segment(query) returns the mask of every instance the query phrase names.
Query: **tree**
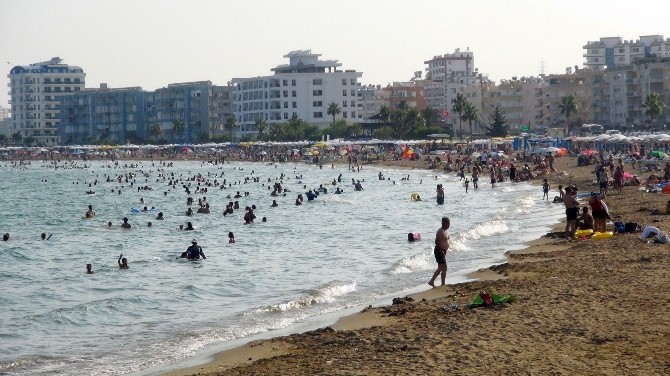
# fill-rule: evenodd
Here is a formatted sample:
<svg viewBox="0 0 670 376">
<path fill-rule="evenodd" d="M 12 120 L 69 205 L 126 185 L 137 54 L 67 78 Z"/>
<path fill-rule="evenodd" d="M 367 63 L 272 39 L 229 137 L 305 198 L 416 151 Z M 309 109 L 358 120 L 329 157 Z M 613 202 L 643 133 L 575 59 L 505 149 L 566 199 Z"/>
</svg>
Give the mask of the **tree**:
<svg viewBox="0 0 670 376">
<path fill-rule="evenodd" d="M 0 134 L 0 145 L 5 146 L 7 142 L 8 138 L 5 134 Z"/>
<path fill-rule="evenodd" d="M 331 102 L 328 107 L 327 112 L 327 114 L 332 116 L 333 118 L 333 124 L 335 121 L 335 116 L 341 112 L 341 110 L 338 104 L 334 102 Z"/>
<path fill-rule="evenodd" d="M 467 121 L 469 126 L 470 140 L 472 140 L 473 134 L 472 122 L 478 119 L 478 110 L 476 106 L 466 100 L 465 105 L 463 109 L 463 114 L 461 115 L 461 119 Z"/>
<path fill-rule="evenodd" d="M 182 136 L 185 130 L 186 126 L 184 121 L 180 119 L 177 119 L 173 121 L 173 137 L 176 141 L 177 136 Z"/>
<path fill-rule="evenodd" d="M 459 132 L 462 139 L 462 127 L 463 113 L 468 103 L 467 99 L 465 97 L 462 93 L 457 93 L 456 98 L 452 100 L 452 112 L 458 113 L 459 125 Z"/>
<path fill-rule="evenodd" d="M 149 128 L 149 133 L 150 137 L 156 141 L 161 136 L 163 132 L 162 127 L 157 123 L 153 123 Z"/>
<path fill-rule="evenodd" d="M 438 111 L 431 107 L 426 107 L 425 109 L 421 111 L 421 116 L 424 120 L 425 124 L 429 126 L 438 121 L 440 117 Z"/>
<path fill-rule="evenodd" d="M 561 98 L 561 102 L 559 104 L 560 113 L 566 115 L 566 135 L 569 135 L 571 130 L 570 123 L 570 116 L 577 111 L 578 107 L 576 100 L 573 94 L 571 94 Z"/>
<path fill-rule="evenodd" d="M 259 140 L 262 139 L 262 136 L 264 132 L 268 127 L 268 125 L 266 121 L 264 120 L 259 120 L 261 119 L 257 120 L 256 119 L 255 126 L 258 132 L 258 138 Z"/>
<path fill-rule="evenodd" d="M 275 141 L 279 141 L 282 139 L 284 132 L 285 123 L 274 123 L 271 128 L 270 132 Z"/>
<path fill-rule="evenodd" d="M 225 127 L 229 130 L 230 134 L 230 138 L 232 142 L 233 136 L 232 138 L 233 130 L 233 129 L 236 123 L 236 118 L 232 116 L 228 117 L 227 116 L 225 123 Z"/>
<path fill-rule="evenodd" d="M 384 123 L 388 123 L 390 119 L 391 115 L 390 109 L 386 105 L 382 105 L 378 114 L 379 120 Z"/>
<path fill-rule="evenodd" d="M 487 133 L 490 137 L 507 137 L 509 134 L 509 127 L 506 123 L 506 117 L 502 111 L 501 111 L 499 106 L 496 106 L 492 116 L 493 124 L 492 122 L 491 127 Z"/>
<path fill-rule="evenodd" d="M 645 114 L 650 117 L 650 120 L 653 126 L 654 121 L 659 115 L 663 113 L 665 107 L 666 107 L 662 100 L 660 95 L 656 93 L 651 93 L 646 96 L 644 103 L 642 105 L 643 108 L 646 108 Z"/>
<path fill-rule="evenodd" d="M 26 146 L 32 146 L 32 144 L 37 140 L 33 137 L 29 137 L 31 136 L 23 138 L 23 141 Z"/>
<path fill-rule="evenodd" d="M 14 143 L 15 144 L 19 144 L 23 138 L 20 133 L 21 132 L 16 132 L 12 134 L 11 137 Z"/>
</svg>

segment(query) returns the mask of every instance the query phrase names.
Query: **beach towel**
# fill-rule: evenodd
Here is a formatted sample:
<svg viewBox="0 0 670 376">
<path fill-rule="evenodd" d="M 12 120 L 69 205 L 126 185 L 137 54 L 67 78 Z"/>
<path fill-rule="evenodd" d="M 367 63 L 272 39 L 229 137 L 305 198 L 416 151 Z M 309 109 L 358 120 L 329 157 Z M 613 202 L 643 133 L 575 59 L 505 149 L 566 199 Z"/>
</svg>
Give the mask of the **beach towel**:
<svg viewBox="0 0 670 376">
<path fill-rule="evenodd" d="M 490 289 L 484 290 L 476 294 L 469 306 L 470 308 L 479 307 L 487 307 L 496 304 L 512 303 L 516 300 L 515 296 L 511 295 L 499 295 L 494 292 Z"/>
</svg>

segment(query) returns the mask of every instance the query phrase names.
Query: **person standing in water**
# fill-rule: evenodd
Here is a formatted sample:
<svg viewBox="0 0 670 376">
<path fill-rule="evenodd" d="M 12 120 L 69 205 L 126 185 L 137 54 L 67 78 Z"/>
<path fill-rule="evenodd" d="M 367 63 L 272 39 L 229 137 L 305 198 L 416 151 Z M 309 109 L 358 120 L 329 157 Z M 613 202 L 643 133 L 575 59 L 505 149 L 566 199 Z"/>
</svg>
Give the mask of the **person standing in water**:
<svg viewBox="0 0 670 376">
<path fill-rule="evenodd" d="M 447 217 L 443 217 L 441 226 L 436 233 L 434 255 L 438 266 L 428 284 L 433 287 L 435 287 L 434 282 L 439 274 L 441 277 L 441 286 L 446 285 L 446 274 L 447 270 L 446 253 L 449 249 L 450 238 L 448 234 L 448 230 L 450 226 L 450 219 Z"/>
<path fill-rule="evenodd" d="M 123 254 L 120 254 L 119 258 L 117 261 L 118 264 L 120 269 L 129 269 L 128 263 L 126 258 L 123 257 Z"/>
<path fill-rule="evenodd" d="M 440 205 L 444 205 L 445 195 L 444 189 L 442 184 L 438 184 L 437 187 L 437 204 Z"/>
</svg>

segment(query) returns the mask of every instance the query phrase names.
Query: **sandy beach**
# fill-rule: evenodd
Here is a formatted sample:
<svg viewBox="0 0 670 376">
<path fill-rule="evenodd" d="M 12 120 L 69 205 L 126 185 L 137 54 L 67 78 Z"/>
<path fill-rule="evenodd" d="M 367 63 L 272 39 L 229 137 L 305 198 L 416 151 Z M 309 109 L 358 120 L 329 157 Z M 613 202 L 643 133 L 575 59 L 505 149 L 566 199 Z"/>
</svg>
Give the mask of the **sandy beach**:
<svg viewBox="0 0 670 376">
<path fill-rule="evenodd" d="M 670 293 L 668 286 L 670 255 L 668 245 L 649 243 L 640 239 L 639 234 L 625 234 L 602 240 L 564 240 L 562 226 L 557 226 L 554 231 L 528 245 L 526 249 L 510 253 L 507 263 L 490 267 L 473 275 L 477 281 L 425 290 L 390 306 L 366 308 L 363 312 L 343 318 L 334 325 L 314 331 L 252 342 L 217 355 L 214 361 L 191 368 L 174 370 L 165 375 L 434 375 L 440 374 L 471 375 L 653 375 L 670 374 L 669 346 L 670 340 Z M 622 194 L 610 194 L 606 199 L 613 220 L 655 225 L 665 232 L 670 231 L 670 217 L 666 215 L 650 215 L 652 209 L 663 207 L 670 197 L 661 194 L 647 193 L 635 186 L 625 187 Z M 557 173 L 546 176 L 551 184 L 551 198 L 555 194 L 557 185 L 576 184 L 581 192 L 596 190 L 592 166 L 576 167 L 575 158 L 563 157 L 556 160 Z M 473 297 L 484 288 L 500 294 L 513 294 L 518 299 L 514 303 L 481 308 L 467 308 Z M 645 178 L 653 172 L 638 172 L 639 177 Z M 435 228 L 439 227 L 439 218 L 435 218 Z"/>
</svg>

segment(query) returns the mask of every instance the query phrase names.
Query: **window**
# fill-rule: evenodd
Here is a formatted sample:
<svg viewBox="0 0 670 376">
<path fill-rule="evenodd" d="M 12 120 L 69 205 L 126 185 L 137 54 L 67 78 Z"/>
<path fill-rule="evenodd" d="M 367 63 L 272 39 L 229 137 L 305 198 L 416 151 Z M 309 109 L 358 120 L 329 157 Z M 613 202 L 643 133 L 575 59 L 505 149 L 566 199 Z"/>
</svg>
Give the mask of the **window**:
<svg viewBox="0 0 670 376">
<path fill-rule="evenodd" d="M 322 94 L 322 90 L 313 90 L 313 96 L 321 96 Z"/>
<path fill-rule="evenodd" d="M 296 86 L 297 84 L 295 79 L 292 79 L 291 86 Z"/>
<path fill-rule="evenodd" d="M 344 96 L 347 96 L 347 91 L 345 88 L 342 92 L 343 97 Z"/>
<path fill-rule="evenodd" d="M 314 118 L 323 118 L 323 112 L 314 112 L 313 115 Z"/>
<path fill-rule="evenodd" d="M 285 78 L 282 82 L 282 86 L 288 86 L 288 82 Z"/>
<path fill-rule="evenodd" d="M 343 107 L 347 107 L 347 101 L 346 100 L 342 102 L 343 106 Z"/>
<path fill-rule="evenodd" d="M 284 104 L 284 108 L 288 108 L 288 101 L 285 101 Z"/>
<path fill-rule="evenodd" d="M 619 48 L 618 51 L 619 53 L 623 53 L 624 51 L 624 49 L 623 48 Z"/>
<path fill-rule="evenodd" d="M 352 85 L 356 85 L 356 80 L 357 79 L 353 78 L 351 79 L 350 80 L 350 84 Z"/>
<path fill-rule="evenodd" d="M 355 102 L 353 99 L 351 102 L 350 100 L 350 105 L 351 107 L 355 107 L 356 105 L 355 106 Z"/>
<path fill-rule="evenodd" d="M 350 92 L 351 97 L 352 96 L 356 96 L 355 90 L 353 88 Z"/>
<path fill-rule="evenodd" d="M 288 119 L 288 112 L 284 112 L 283 114 L 283 118 L 286 119 Z"/>
<path fill-rule="evenodd" d="M 313 107 L 321 107 L 323 105 L 322 102 L 323 101 L 313 101 Z"/>
<path fill-rule="evenodd" d="M 292 97 L 297 97 L 297 93 L 294 89 L 292 92 L 292 96 L 291 94 Z"/>
<path fill-rule="evenodd" d="M 343 118 L 347 118 L 347 112 L 342 112 Z"/>
<path fill-rule="evenodd" d="M 351 113 L 351 118 L 355 118 L 356 116 L 355 117 L 355 113 L 353 110 Z"/>
<path fill-rule="evenodd" d="M 297 102 L 293 101 L 292 104 L 292 108 L 297 108 Z"/>
<path fill-rule="evenodd" d="M 343 78 L 342 81 L 342 85 L 345 86 L 347 85 L 347 80 Z"/>
<path fill-rule="evenodd" d="M 322 79 L 313 79 L 313 80 L 312 84 L 315 85 L 321 85 L 323 84 Z"/>
<path fill-rule="evenodd" d="M 288 90 L 284 90 L 283 93 L 283 97 L 288 97 Z"/>
</svg>

